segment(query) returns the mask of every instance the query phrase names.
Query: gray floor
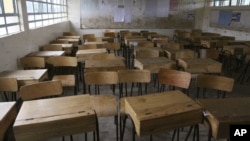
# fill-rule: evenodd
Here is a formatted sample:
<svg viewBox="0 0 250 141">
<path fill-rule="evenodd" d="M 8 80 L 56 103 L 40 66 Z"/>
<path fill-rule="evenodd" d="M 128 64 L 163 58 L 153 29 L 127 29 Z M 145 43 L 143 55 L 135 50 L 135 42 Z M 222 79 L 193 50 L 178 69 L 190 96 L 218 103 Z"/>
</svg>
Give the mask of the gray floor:
<svg viewBox="0 0 250 141">
<path fill-rule="evenodd" d="M 115 141 L 116 139 L 114 117 L 103 117 L 98 119 L 99 123 L 99 127 L 100 133 L 99 133 L 101 141 Z M 232 92 L 227 95 L 227 97 L 245 97 L 250 96 L 250 93 L 248 92 L 250 84 L 250 80 L 249 82 L 244 81 L 242 85 L 237 82 L 235 82 L 234 88 Z M 165 132 L 153 135 L 153 140 L 156 141 L 170 141 L 172 137 L 173 131 L 168 131 L 170 132 Z M 132 124 L 128 119 L 125 130 L 124 141 L 131 141 L 132 139 L 132 132 L 131 134 L 132 128 Z M 199 136 L 201 141 L 206 141 L 207 139 L 207 135 L 208 131 L 201 123 L 199 126 L 200 130 L 200 134 Z M 184 140 L 188 131 L 189 127 L 185 127 L 180 133 L 180 141 Z M 195 92 L 196 90 L 194 86 L 194 81 L 192 81 L 190 91 L 190 97 L 194 99 Z M 78 135 L 73 135 L 74 141 L 80 141 L 84 140 L 84 134 L 76 134 Z M 149 85 L 149 92 L 147 93 L 153 93 L 157 92 L 157 89 L 152 82 Z M 108 93 L 112 93 L 110 87 L 102 87 L 101 89 L 101 93 L 107 94 Z M 136 140 L 139 141 L 150 140 L 149 136 L 141 137 L 136 136 Z M 65 89 L 64 95 L 71 95 L 73 94 L 73 90 L 71 89 Z M 93 133 L 88 133 L 88 140 L 93 140 Z M 55 138 L 48 140 L 51 141 L 60 141 L 62 140 L 61 136 L 60 138 Z M 239 73 L 234 72 L 232 76 L 236 80 L 239 74 Z M 69 136 L 65 136 L 65 141 L 70 140 Z M 116 95 L 118 95 L 118 87 L 116 87 Z M 79 94 L 82 94 L 82 88 L 80 88 L 80 90 Z M 192 141 L 192 138 L 188 139 Z M 225 141 L 223 140 L 217 140 L 220 141 Z M 248 71 L 248 75 L 250 74 Z"/>
</svg>

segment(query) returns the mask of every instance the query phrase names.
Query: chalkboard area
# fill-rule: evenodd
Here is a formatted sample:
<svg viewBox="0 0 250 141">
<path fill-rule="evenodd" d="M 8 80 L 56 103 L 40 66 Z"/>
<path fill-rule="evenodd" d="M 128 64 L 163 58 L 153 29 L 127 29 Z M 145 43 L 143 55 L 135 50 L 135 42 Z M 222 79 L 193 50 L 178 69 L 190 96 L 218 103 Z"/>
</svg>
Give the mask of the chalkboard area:
<svg viewBox="0 0 250 141">
<path fill-rule="evenodd" d="M 177 11 L 173 12 L 169 11 L 169 0 L 81 0 L 81 28 L 99 29 L 103 29 L 107 28 L 112 29 L 158 29 L 181 28 L 192 28 L 194 24 L 194 19 L 188 19 L 187 12 L 184 14 Z M 175 14 L 179 12 L 181 14 Z"/>
</svg>

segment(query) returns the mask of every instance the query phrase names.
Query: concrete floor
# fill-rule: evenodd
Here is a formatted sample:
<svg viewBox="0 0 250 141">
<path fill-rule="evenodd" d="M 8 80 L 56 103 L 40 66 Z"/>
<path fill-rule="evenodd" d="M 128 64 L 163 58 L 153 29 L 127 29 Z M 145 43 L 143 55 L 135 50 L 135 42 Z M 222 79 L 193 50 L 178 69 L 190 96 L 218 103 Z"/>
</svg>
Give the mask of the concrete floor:
<svg viewBox="0 0 250 141">
<path fill-rule="evenodd" d="M 103 117 L 98 119 L 99 123 L 100 137 L 100 141 L 115 141 L 116 139 L 114 117 Z M 227 95 L 226 97 L 245 97 L 250 96 L 249 89 L 250 91 L 250 81 L 248 82 L 244 81 L 242 85 L 237 82 L 235 82 L 234 88 L 232 92 Z M 156 141 L 170 141 L 172 137 L 173 131 L 168 131 L 170 132 L 163 132 L 158 134 L 154 134 L 153 136 L 153 140 Z M 132 124 L 128 119 L 125 130 L 124 141 L 131 141 L 132 139 Z M 199 136 L 201 141 L 206 141 L 207 139 L 208 130 L 201 124 L 199 126 L 200 130 L 200 134 Z M 180 141 L 183 141 L 188 131 L 189 127 L 185 127 L 180 133 Z M 84 140 L 84 134 L 75 134 L 77 135 L 73 135 L 73 137 L 74 141 L 80 141 Z M 148 94 L 157 92 L 157 89 L 152 82 L 149 85 Z M 194 99 L 195 92 L 196 90 L 194 86 L 194 80 L 191 84 L 190 91 L 190 97 Z M 112 93 L 110 87 L 102 87 L 101 89 L 101 93 L 105 94 Z M 136 140 L 139 141 L 145 141 L 150 140 L 149 136 L 141 137 L 136 136 Z M 73 94 L 73 90 L 71 89 L 65 89 L 64 95 L 71 95 Z M 47 140 L 49 141 L 60 141 L 62 140 L 61 136 L 60 138 L 55 138 Z M 92 133 L 88 133 L 88 140 L 93 140 L 93 135 Z M 236 80 L 239 74 L 239 73 L 234 72 L 232 76 Z M 65 141 L 70 140 L 69 136 L 65 136 Z M 118 87 L 116 87 L 116 95 L 118 95 Z M 82 90 L 82 88 L 81 87 L 79 94 L 81 94 Z M 225 139 L 223 140 L 216 140 L 219 141 L 226 141 Z M 190 136 L 189 140 L 193 140 Z M 14 140 L 12 137 L 10 140 Z M 134 93 L 136 94 L 136 90 Z M 248 74 L 250 74 L 249 71 Z"/>
</svg>

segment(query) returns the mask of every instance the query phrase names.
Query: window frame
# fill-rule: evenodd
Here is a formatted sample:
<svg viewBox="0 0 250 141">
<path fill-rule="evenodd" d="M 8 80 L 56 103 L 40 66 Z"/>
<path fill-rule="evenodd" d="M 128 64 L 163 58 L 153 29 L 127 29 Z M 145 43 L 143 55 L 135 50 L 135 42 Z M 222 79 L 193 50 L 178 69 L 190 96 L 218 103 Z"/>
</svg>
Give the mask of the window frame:
<svg viewBox="0 0 250 141">
<path fill-rule="evenodd" d="M 50 25 L 68 20 L 68 8 L 67 10 L 68 4 L 68 0 L 30 0 L 26 0 L 27 14 L 28 17 L 27 20 L 29 27 L 29 29 L 33 29 Z M 32 5 L 32 12 L 29 12 L 28 5 L 27 7 L 27 2 L 30 2 Z M 35 9 L 35 3 L 39 4 L 38 5 L 38 9 Z M 57 5 L 60 10 L 58 11 L 54 9 Z M 46 7 L 46 11 L 42 11 L 44 10 L 43 6 L 45 5 Z M 42 17 L 39 19 L 37 19 L 38 16 Z M 49 11 L 49 4 L 51 9 Z M 31 17 L 33 19 L 28 19 Z M 39 22 L 40 24 L 40 25 L 38 24 Z M 33 26 L 30 25 L 34 24 L 33 25 Z"/>
<path fill-rule="evenodd" d="M 5 11 L 4 0 L 0 0 L 0 8 L 1 6 L 0 18 L 3 18 L 4 20 L 4 24 L 0 25 L 0 28 L 4 28 L 6 33 L 7 34 L 1 34 L 0 36 L 11 35 L 9 34 L 17 33 L 22 31 L 21 29 L 21 25 L 19 11 L 18 7 L 17 0 L 12 0 L 13 6 L 13 13 L 6 13 Z M 8 24 L 7 18 L 10 17 L 17 17 L 18 21 L 17 22 L 9 23 Z M 15 32 L 10 32 L 8 28 L 13 26 L 18 26 L 19 30 L 18 30 Z"/>
</svg>

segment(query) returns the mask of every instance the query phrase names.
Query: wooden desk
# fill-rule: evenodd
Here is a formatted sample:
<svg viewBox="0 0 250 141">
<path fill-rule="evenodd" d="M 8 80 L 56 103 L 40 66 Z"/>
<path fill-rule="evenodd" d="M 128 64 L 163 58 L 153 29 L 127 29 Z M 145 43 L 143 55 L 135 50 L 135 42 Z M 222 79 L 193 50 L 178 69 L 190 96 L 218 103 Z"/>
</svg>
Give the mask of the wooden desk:
<svg viewBox="0 0 250 141">
<path fill-rule="evenodd" d="M 36 52 L 32 52 L 25 56 L 36 57 L 48 57 L 59 56 L 63 56 L 65 52 L 66 51 L 38 51 Z"/>
<path fill-rule="evenodd" d="M 225 45 L 227 46 L 223 46 L 223 50 L 227 50 L 231 52 L 232 55 L 242 55 L 250 53 L 250 47 L 246 45 Z"/>
<path fill-rule="evenodd" d="M 185 49 L 173 50 L 168 49 L 166 50 L 165 51 L 165 52 L 168 58 L 172 60 L 178 60 L 180 58 L 197 58 L 198 55 L 197 54 L 195 51 L 189 49 Z"/>
<path fill-rule="evenodd" d="M 103 71 L 116 71 L 126 69 L 126 68 L 125 64 L 123 60 L 118 58 L 119 59 L 115 59 L 101 60 L 86 60 L 85 63 L 85 68 L 86 72 Z"/>
<path fill-rule="evenodd" d="M 201 73 L 216 73 L 220 74 L 222 69 L 222 65 L 221 63 L 209 58 L 180 58 L 182 59 L 178 59 L 178 63 L 179 67 L 183 68 L 185 70 L 183 71 L 189 72 L 194 74 Z"/>
<path fill-rule="evenodd" d="M 149 135 L 163 131 L 172 130 L 183 127 L 197 124 L 202 123 L 202 109 L 200 105 L 186 95 L 179 91 L 170 91 L 166 92 L 153 94 L 150 94 L 142 96 L 126 97 L 125 100 L 125 111 L 132 119 L 134 123 L 136 132 L 138 136 Z"/>
<path fill-rule="evenodd" d="M 138 44 L 138 42 L 147 42 L 147 39 L 142 37 L 143 38 L 134 38 L 126 39 L 125 41 L 125 45 L 130 47 L 133 46 L 137 46 Z"/>
<path fill-rule="evenodd" d="M 105 48 L 100 48 L 98 49 L 92 49 L 78 50 L 76 53 L 76 57 L 87 57 L 87 56 L 99 53 L 107 53 L 107 49 Z"/>
<path fill-rule="evenodd" d="M 203 46 L 209 48 L 214 48 L 218 47 L 217 44 L 217 43 L 219 40 L 206 39 L 202 39 L 200 40 L 201 46 Z"/>
<path fill-rule="evenodd" d="M 66 41 L 70 42 L 68 43 L 78 44 L 80 40 L 79 38 L 61 38 L 56 40 Z"/>
<path fill-rule="evenodd" d="M 97 48 L 103 48 L 103 45 L 109 42 L 105 41 L 98 41 L 100 42 L 96 41 L 98 42 L 93 42 L 87 41 L 89 42 L 84 42 L 84 45 L 93 45 L 93 44 L 97 45 Z"/>
<path fill-rule="evenodd" d="M 175 69 L 176 67 L 176 62 L 165 57 L 158 57 L 156 58 L 140 58 L 134 59 L 134 67 L 141 69 L 146 69 L 151 71 L 151 73 L 158 74 L 160 68 L 164 68 Z"/>
<path fill-rule="evenodd" d="M 15 78 L 17 79 L 19 87 L 20 86 L 22 86 L 28 84 L 36 83 L 40 81 L 42 81 L 48 78 L 47 69 L 36 69 L 32 70 L 14 70 L 4 71 L 0 73 L 0 77 Z"/>
<path fill-rule="evenodd" d="M 83 63 L 87 60 L 91 60 L 93 55 L 100 53 L 107 53 L 107 49 L 105 48 L 100 48 L 98 49 L 93 49 L 79 50 L 76 52 L 77 61 Z"/>
<path fill-rule="evenodd" d="M 229 138 L 229 132 L 230 124 L 250 124 L 250 109 L 249 107 L 250 103 L 250 99 L 249 97 L 246 97 L 242 98 L 236 98 L 216 99 L 209 99 L 199 100 L 198 102 L 204 109 L 205 115 L 204 115 L 208 122 L 210 123 L 212 131 L 212 136 L 216 139 L 222 139 Z"/>
<path fill-rule="evenodd" d="M 73 35 L 71 36 L 63 36 L 58 38 L 66 38 L 79 39 L 82 37 L 77 35 Z"/>
<path fill-rule="evenodd" d="M 0 110 L 1 108 L 0 113 L 0 141 L 4 141 L 6 132 L 7 130 L 14 121 L 17 115 L 16 102 L 1 102 L 0 105 Z"/>
<path fill-rule="evenodd" d="M 75 96 L 71 96 L 55 98 L 28 101 L 24 101 L 22 105 L 19 113 L 15 121 L 14 126 L 14 133 L 17 141 L 32 141 L 50 139 L 48 138 L 81 133 L 93 131 L 97 130 L 96 123 L 96 115 L 91 105 L 90 99 L 90 95 L 79 95 Z"/>
<path fill-rule="evenodd" d="M 134 51 L 133 55 L 136 56 L 136 51 L 143 50 L 154 50 L 159 51 L 159 56 L 163 55 L 163 49 L 159 47 L 134 47 L 134 49 L 133 47 Z"/>
</svg>

